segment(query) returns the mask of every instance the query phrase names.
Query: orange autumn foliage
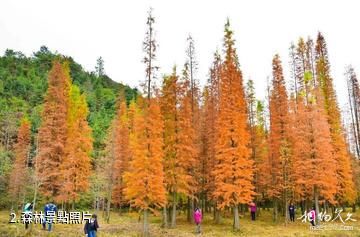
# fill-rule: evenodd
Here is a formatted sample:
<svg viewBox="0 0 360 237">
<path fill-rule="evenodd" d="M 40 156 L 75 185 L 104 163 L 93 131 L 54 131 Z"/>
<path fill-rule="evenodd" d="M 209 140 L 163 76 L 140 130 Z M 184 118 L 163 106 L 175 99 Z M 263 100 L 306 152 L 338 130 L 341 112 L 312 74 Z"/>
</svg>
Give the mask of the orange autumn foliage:
<svg viewBox="0 0 360 237">
<path fill-rule="evenodd" d="M 337 164 L 337 173 L 336 173 L 338 181 L 337 198 L 340 202 L 354 202 L 356 197 L 355 187 L 352 176 L 352 172 L 350 156 L 347 149 L 347 145 L 343 133 L 343 129 L 341 123 L 341 117 L 338 105 L 335 91 L 333 87 L 333 81 L 330 75 L 330 66 L 325 39 L 321 33 L 319 33 L 317 38 L 315 50 L 316 52 L 316 74 L 317 82 L 320 86 L 324 99 L 324 105 L 327 115 L 327 119 L 330 126 L 330 131 L 334 153 Z"/>
<path fill-rule="evenodd" d="M 84 94 L 80 94 L 80 89 L 76 86 L 72 84 L 70 91 L 69 107 L 67 121 L 67 134 L 65 150 L 65 155 L 60 166 L 60 170 L 62 175 L 62 186 L 61 193 L 58 198 L 58 200 L 68 202 L 73 201 L 73 202 L 78 200 L 81 193 L 87 191 L 89 187 L 89 179 L 91 166 L 90 161 L 90 154 L 92 150 L 92 144 L 91 129 L 87 121 L 87 117 L 89 113 L 85 96 Z"/>
<path fill-rule="evenodd" d="M 221 66 L 221 61 L 219 53 L 214 53 L 214 61 L 212 66 L 210 70 L 210 77 L 207 85 L 204 90 L 203 95 L 203 104 L 201 112 L 202 116 L 202 123 L 201 130 L 202 128 L 201 141 L 202 146 L 201 150 L 201 154 L 202 182 L 203 180 L 202 188 L 203 192 L 207 194 L 211 198 L 215 188 L 214 176 L 212 175 L 212 171 L 215 165 L 215 153 L 216 131 L 215 122 L 217 117 L 218 109 L 219 87 L 219 82 Z"/>
<path fill-rule="evenodd" d="M 285 177 L 290 173 L 289 169 L 290 165 L 289 149 L 290 145 L 289 134 L 289 119 L 288 110 L 289 112 L 288 100 L 283 72 L 279 55 L 275 55 L 273 59 L 273 73 L 272 90 L 271 90 L 269 106 L 270 112 L 270 122 L 269 145 L 269 164 L 271 179 L 269 183 L 268 195 L 272 198 L 280 198 L 282 194 L 289 186 L 288 179 Z"/>
<path fill-rule="evenodd" d="M 331 141 L 329 124 L 328 124 L 324 108 L 322 96 L 318 89 L 313 89 L 310 101 L 307 105 L 304 98 L 298 97 L 297 112 L 295 116 L 293 136 L 294 152 L 293 172 L 294 190 L 297 200 L 312 200 L 315 191 L 324 200 L 335 203 L 335 198 L 337 182 L 336 175 L 336 161 L 334 155 Z"/>
<path fill-rule="evenodd" d="M 192 94 L 190 86 L 190 81 L 185 77 L 185 81 L 183 81 L 179 84 L 181 96 L 180 94 L 180 99 L 178 117 L 178 128 L 176 148 L 178 160 L 181 165 L 184 172 L 182 177 L 180 177 L 184 183 L 184 193 L 190 196 L 194 195 L 196 188 L 197 184 L 198 186 L 197 180 L 195 177 L 199 165 L 198 162 L 198 157 L 197 134 L 194 127 L 193 117 L 192 102 Z"/>
<path fill-rule="evenodd" d="M 256 192 L 260 200 L 264 200 L 266 198 L 269 186 L 270 175 L 269 170 L 270 170 L 269 163 L 269 158 L 268 151 L 269 153 L 268 138 L 268 133 L 265 127 L 265 121 L 263 107 L 263 103 L 260 101 L 258 101 L 256 107 L 256 117 L 257 123 L 255 126 L 254 133 L 255 139 L 254 137 L 255 155 L 255 178 L 254 182 L 256 186 Z"/>
<path fill-rule="evenodd" d="M 163 207 L 166 203 L 166 199 L 164 182 L 163 159 L 163 142 L 162 138 L 163 134 L 163 125 L 158 99 L 152 98 L 144 102 L 140 96 L 134 113 L 133 130 L 130 136 L 130 147 L 132 151 L 132 159 L 129 164 L 129 169 L 124 175 L 126 187 L 125 189 L 126 197 L 130 202 L 131 206 L 144 210 L 150 210 L 155 211 L 155 208 Z"/>
<path fill-rule="evenodd" d="M 125 184 L 123 178 L 123 176 L 126 171 L 128 167 L 131 156 L 131 153 L 129 145 L 129 120 L 128 118 L 126 101 L 124 100 L 120 103 L 116 117 L 114 121 L 114 156 L 113 186 L 112 197 L 113 203 L 121 205 L 126 203 L 125 194 Z"/>
<path fill-rule="evenodd" d="M 213 193 L 214 198 L 218 201 L 220 210 L 226 207 L 236 207 L 241 203 L 247 203 L 251 201 L 254 194 L 252 181 L 253 177 L 253 162 L 250 158 L 250 150 L 248 146 L 250 141 L 250 136 L 247 125 L 246 103 L 241 72 L 238 65 L 236 51 L 234 47 L 234 41 L 232 38 L 232 32 L 229 28 L 229 22 L 225 27 L 225 37 L 224 41 L 225 53 L 225 60 L 222 66 L 220 78 L 220 86 L 219 107 L 218 116 L 216 120 L 215 165 L 212 173 L 215 179 L 215 189 Z"/>
<path fill-rule="evenodd" d="M 187 186 L 183 179 L 181 178 L 185 173 L 181 162 L 179 162 L 177 152 L 176 145 L 178 141 L 178 109 L 179 99 L 178 76 L 176 75 L 176 71 L 174 68 L 174 72 L 169 76 L 164 77 L 163 82 L 162 90 L 162 94 L 160 100 L 162 117 L 164 122 L 164 132 L 163 136 L 164 142 L 164 164 L 165 178 L 166 188 L 170 193 L 179 192 L 184 192 L 186 189 L 183 187 Z"/>
<path fill-rule="evenodd" d="M 10 176 L 9 191 L 13 201 L 17 202 L 21 200 L 24 196 L 26 191 L 26 187 L 29 181 L 29 174 L 28 167 L 30 147 L 31 138 L 30 129 L 30 123 L 28 119 L 23 118 L 19 127 L 17 135 L 17 142 L 14 146 L 15 160 L 13 169 Z"/>
<path fill-rule="evenodd" d="M 40 192 L 47 197 L 57 197 L 61 194 L 61 190 L 63 181 L 60 167 L 65 156 L 65 147 L 67 132 L 67 118 L 69 98 L 70 82 L 70 76 L 68 72 L 59 61 L 55 61 L 48 75 L 48 87 L 45 99 L 44 106 L 42 113 L 42 120 L 38 135 L 38 152 L 35 163 L 35 170 Z"/>
</svg>

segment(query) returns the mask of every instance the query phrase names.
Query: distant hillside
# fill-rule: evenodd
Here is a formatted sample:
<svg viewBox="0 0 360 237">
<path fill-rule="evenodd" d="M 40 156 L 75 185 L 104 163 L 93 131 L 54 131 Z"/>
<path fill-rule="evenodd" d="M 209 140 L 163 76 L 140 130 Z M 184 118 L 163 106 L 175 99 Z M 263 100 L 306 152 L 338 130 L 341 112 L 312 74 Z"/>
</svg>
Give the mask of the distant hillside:
<svg viewBox="0 0 360 237">
<path fill-rule="evenodd" d="M 94 72 L 88 72 L 83 69 L 81 65 L 74 61 L 72 58 L 53 53 L 44 46 L 30 57 L 26 57 L 23 53 L 11 50 L 7 50 L 4 55 L 0 59 L 0 140 L 2 147 L 5 151 L 9 150 L 13 143 L 15 138 L 17 126 L 20 118 L 25 115 L 29 117 L 32 123 L 32 129 L 33 135 L 37 133 L 37 130 L 40 124 L 40 116 L 41 108 L 47 88 L 47 75 L 55 58 L 60 57 L 65 59 L 69 62 L 73 83 L 79 86 L 82 92 L 86 93 L 90 114 L 88 120 L 93 130 L 94 144 L 94 156 L 96 157 L 104 145 L 104 140 L 107 130 L 114 115 L 116 101 L 121 89 L 124 89 L 127 100 L 129 100 L 137 94 L 137 90 L 114 81 L 106 75 L 98 77 Z"/>
</svg>

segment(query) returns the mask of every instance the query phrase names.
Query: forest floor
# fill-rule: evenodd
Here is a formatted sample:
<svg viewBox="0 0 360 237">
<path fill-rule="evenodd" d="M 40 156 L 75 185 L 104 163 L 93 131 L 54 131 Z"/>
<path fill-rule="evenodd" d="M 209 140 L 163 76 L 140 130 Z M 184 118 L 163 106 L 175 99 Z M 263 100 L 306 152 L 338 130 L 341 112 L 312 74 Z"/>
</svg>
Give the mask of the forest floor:
<svg viewBox="0 0 360 237">
<path fill-rule="evenodd" d="M 240 220 L 240 226 L 241 230 L 237 232 L 232 231 L 232 217 L 224 217 L 221 224 L 214 224 L 211 214 L 206 214 L 202 226 L 202 234 L 195 235 L 195 225 L 187 223 L 185 214 L 181 213 L 177 219 L 177 226 L 173 229 L 165 229 L 161 228 L 161 216 L 152 216 L 150 220 L 150 229 L 152 237 L 192 237 L 190 236 L 213 237 L 257 236 L 262 237 L 266 236 L 277 237 L 293 236 L 297 237 L 318 236 L 330 236 L 337 237 L 360 236 L 360 211 L 353 214 L 351 218 L 357 221 L 348 221 L 343 224 L 340 220 L 324 223 L 321 225 L 328 228 L 331 227 L 351 226 L 352 230 L 310 230 L 310 223 L 303 223 L 297 218 L 294 223 L 285 225 L 283 221 L 275 223 L 271 220 L 271 211 L 262 210 L 256 221 L 251 221 L 248 212 Z M 71 237 L 84 237 L 83 224 L 67 224 L 55 224 L 53 231 L 50 233 L 41 229 L 41 224 L 33 225 L 30 230 L 24 231 L 24 225 L 19 223 L 13 224 L 8 223 L 9 219 L 9 211 L 0 211 L 0 237 L 24 237 L 28 236 L 41 237 L 45 236 L 52 237 L 58 236 Z M 142 226 L 137 213 L 125 213 L 120 216 L 118 213 L 112 212 L 109 224 L 104 223 L 100 212 L 98 218 L 100 227 L 96 237 L 131 237 L 140 236 Z M 346 220 L 346 214 L 344 211 L 341 216 Z M 296 218 L 301 217 L 299 212 Z M 282 216 L 280 220 L 285 220 Z"/>
</svg>

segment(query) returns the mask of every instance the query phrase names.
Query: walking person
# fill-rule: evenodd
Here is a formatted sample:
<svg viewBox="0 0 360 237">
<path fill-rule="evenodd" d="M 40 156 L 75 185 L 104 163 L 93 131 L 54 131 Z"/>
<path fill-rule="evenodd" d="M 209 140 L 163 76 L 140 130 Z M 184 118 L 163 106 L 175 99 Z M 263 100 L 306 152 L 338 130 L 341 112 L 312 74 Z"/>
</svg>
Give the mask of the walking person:
<svg viewBox="0 0 360 237">
<path fill-rule="evenodd" d="M 257 208 L 255 203 L 253 202 L 252 201 L 249 205 L 249 207 L 251 214 L 251 220 L 254 221 L 255 221 L 256 214 Z"/>
<path fill-rule="evenodd" d="M 294 202 L 291 202 L 288 208 L 290 217 L 290 221 L 293 222 L 295 221 L 295 207 L 293 203 Z"/>
<path fill-rule="evenodd" d="M 33 204 L 32 202 L 30 203 L 26 203 L 23 209 L 23 214 L 24 216 L 23 221 L 25 225 L 25 229 L 28 229 L 30 222 L 31 224 L 32 214 Z"/>
<path fill-rule="evenodd" d="M 315 208 L 311 208 L 313 209 L 309 209 L 308 217 L 312 226 L 315 226 L 315 222 L 316 216 Z"/>
<path fill-rule="evenodd" d="M 196 208 L 194 214 L 194 219 L 196 226 L 196 233 L 199 234 L 201 233 L 201 225 L 202 217 L 202 213 L 200 209 L 201 208 Z"/>
<path fill-rule="evenodd" d="M 51 202 L 47 204 L 46 204 L 44 209 L 45 221 L 43 223 L 43 229 L 47 228 L 46 227 L 46 222 L 48 225 L 48 231 L 50 232 L 52 229 L 52 225 L 54 222 L 57 210 L 57 206 Z"/>
<path fill-rule="evenodd" d="M 95 214 L 93 214 L 90 220 L 87 221 L 84 227 L 85 236 L 88 237 L 96 237 L 97 230 L 99 227 L 97 219 L 97 215 Z"/>
</svg>

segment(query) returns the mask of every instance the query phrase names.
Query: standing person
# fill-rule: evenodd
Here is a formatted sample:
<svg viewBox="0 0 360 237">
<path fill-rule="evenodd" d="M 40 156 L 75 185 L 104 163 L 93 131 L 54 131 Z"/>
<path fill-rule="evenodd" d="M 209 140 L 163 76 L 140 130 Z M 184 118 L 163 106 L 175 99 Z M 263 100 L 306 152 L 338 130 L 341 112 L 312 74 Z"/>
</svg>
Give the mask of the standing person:
<svg viewBox="0 0 360 237">
<path fill-rule="evenodd" d="M 196 208 L 194 214 L 194 219 L 196 226 L 196 232 L 197 234 L 201 233 L 201 226 L 200 226 L 202 219 L 202 214 L 200 208 Z"/>
<path fill-rule="evenodd" d="M 313 209 L 309 209 L 308 217 L 312 226 L 315 226 L 315 222 L 316 216 L 315 208 L 311 208 Z"/>
<path fill-rule="evenodd" d="M 99 227 L 97 220 L 97 215 L 95 214 L 93 214 L 91 219 L 86 222 L 84 228 L 85 236 L 88 237 L 96 237 L 97 230 Z"/>
<path fill-rule="evenodd" d="M 47 205 L 49 204 L 45 204 L 44 209 L 44 215 L 41 221 L 43 222 L 41 222 L 42 224 L 42 229 L 45 230 L 46 230 L 46 219 Z"/>
<path fill-rule="evenodd" d="M 294 202 L 291 202 L 288 208 L 289 209 L 290 221 L 294 222 L 295 220 L 295 207 L 293 203 Z"/>
<path fill-rule="evenodd" d="M 31 223 L 30 219 L 32 218 L 32 214 L 33 204 L 32 202 L 30 203 L 26 203 L 23 209 L 24 220 L 23 218 L 25 225 L 25 229 L 28 229 L 30 223 Z"/>
<path fill-rule="evenodd" d="M 47 204 L 46 204 L 44 209 L 45 213 L 44 212 L 45 217 L 45 221 L 43 223 L 43 228 L 45 229 L 46 222 L 48 225 L 48 231 L 50 232 L 52 229 L 52 225 L 54 221 L 56 215 L 57 209 L 56 205 L 51 202 Z"/>
<path fill-rule="evenodd" d="M 255 221 L 256 213 L 257 208 L 255 203 L 253 201 L 251 204 L 250 202 L 249 208 L 251 213 L 251 217 L 252 221 Z"/>
</svg>

